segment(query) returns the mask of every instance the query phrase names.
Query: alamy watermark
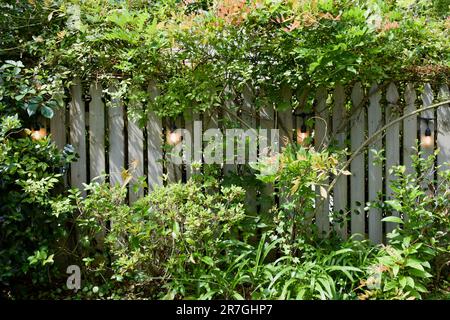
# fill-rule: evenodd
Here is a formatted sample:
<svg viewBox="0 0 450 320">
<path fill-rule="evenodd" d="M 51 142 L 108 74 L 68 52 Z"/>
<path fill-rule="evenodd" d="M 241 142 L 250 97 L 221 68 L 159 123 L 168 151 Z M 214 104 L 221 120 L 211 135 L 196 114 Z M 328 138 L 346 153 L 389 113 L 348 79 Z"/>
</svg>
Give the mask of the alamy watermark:
<svg viewBox="0 0 450 320">
<path fill-rule="evenodd" d="M 71 275 L 67 278 L 66 284 L 67 288 L 76 292 L 81 288 L 81 271 L 79 266 L 77 265 L 71 265 L 67 267 L 66 272 L 66 273 Z"/>
</svg>

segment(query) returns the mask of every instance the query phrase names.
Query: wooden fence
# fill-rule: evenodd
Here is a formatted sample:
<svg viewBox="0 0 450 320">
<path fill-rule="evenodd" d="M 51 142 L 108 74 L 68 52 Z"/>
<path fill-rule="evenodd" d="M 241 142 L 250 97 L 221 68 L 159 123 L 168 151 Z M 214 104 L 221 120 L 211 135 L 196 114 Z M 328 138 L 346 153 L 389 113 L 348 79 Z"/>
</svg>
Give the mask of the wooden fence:
<svg viewBox="0 0 450 320">
<path fill-rule="evenodd" d="M 183 181 L 189 178 L 192 169 L 188 166 L 176 166 L 164 161 L 165 121 L 150 113 L 146 128 L 141 128 L 127 115 L 126 106 L 116 101 L 112 107 L 106 107 L 101 85 L 95 83 L 84 89 L 78 81 L 71 87 L 71 101 L 65 110 L 58 110 L 50 122 L 50 128 L 53 139 L 61 149 L 67 142 L 73 145 L 81 158 L 71 166 L 68 182 L 71 186 L 77 187 L 106 172 L 111 183 L 122 183 L 122 170 L 131 166 L 135 177 L 145 176 L 148 184 L 148 189 L 134 192 L 133 186 L 138 181 L 132 180 L 129 190 L 129 202 L 133 201 L 163 183 L 163 175 L 167 175 L 169 181 Z M 385 163 L 379 163 L 372 152 L 361 153 L 352 162 L 350 167 L 351 175 L 340 177 L 328 198 L 321 197 L 318 190 L 315 223 L 323 233 L 335 228 L 343 238 L 355 233 L 364 234 L 374 242 L 383 242 L 385 233 L 393 228 L 392 223 L 383 224 L 381 209 L 371 208 L 367 215 L 364 210 L 365 202 L 377 199 L 380 193 L 389 198 L 392 192 L 388 186 L 393 178 L 388 169 L 397 164 L 403 164 L 411 171 L 411 159 L 417 139 L 424 133 L 428 124 L 419 117 L 436 118 L 429 123 L 435 148 L 441 149 L 435 165 L 442 165 L 450 160 L 450 107 L 446 105 L 407 118 L 386 130 L 384 137 L 373 142 L 368 149 L 385 150 Z M 412 84 L 402 86 L 392 83 L 381 86 L 374 85 L 365 87 L 358 83 L 351 88 L 337 87 L 331 92 L 319 88 L 311 109 L 315 114 L 313 142 L 318 149 L 330 143 L 354 151 L 370 136 L 388 122 L 419 107 L 430 105 L 438 96 L 449 95 L 448 85 Z M 242 93 L 240 112 L 232 114 L 215 113 L 195 114 L 177 121 L 177 126 L 192 131 L 194 120 L 203 120 L 203 130 L 220 127 L 221 117 L 239 117 L 254 128 L 279 128 L 281 137 L 293 138 L 297 129 L 301 128 L 303 118 L 295 116 L 290 105 L 295 94 L 287 87 L 281 88 L 282 103 L 289 105 L 286 111 L 278 112 L 271 106 L 260 108 L 257 113 L 253 106 L 253 92 L 248 86 Z M 341 212 L 348 216 L 348 223 L 341 227 L 334 225 L 330 215 L 330 211 Z M 264 205 L 255 206 L 256 192 L 251 189 L 248 196 L 248 205 L 256 214 L 267 209 Z M 157 86 L 152 82 L 149 87 L 152 98 L 158 95 Z M 233 169 L 228 165 L 223 166 L 224 173 Z M 296 101 L 302 101 L 301 93 L 296 96 Z M 231 100 L 224 103 L 229 106 L 235 102 Z M 426 149 L 426 154 L 432 153 L 433 149 Z M 269 185 L 264 192 L 272 192 Z M 84 100 L 86 96 L 90 96 L 89 101 Z"/>
</svg>

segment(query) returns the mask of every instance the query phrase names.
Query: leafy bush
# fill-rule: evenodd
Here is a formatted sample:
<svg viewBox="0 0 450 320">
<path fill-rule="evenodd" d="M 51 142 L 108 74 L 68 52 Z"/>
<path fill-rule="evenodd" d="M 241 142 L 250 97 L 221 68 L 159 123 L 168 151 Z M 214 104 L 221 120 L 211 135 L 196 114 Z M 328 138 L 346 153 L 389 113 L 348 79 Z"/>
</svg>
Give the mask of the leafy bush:
<svg viewBox="0 0 450 320">
<path fill-rule="evenodd" d="M 448 172 L 443 172 L 439 186 L 432 195 L 421 187 L 428 175 L 406 174 L 403 167 L 393 167 L 397 177 L 392 186 L 393 194 L 388 201 L 370 204 L 380 206 L 386 211 L 393 210 L 409 216 L 406 220 L 389 216 L 386 221 L 405 222 L 391 233 L 387 245 L 373 245 L 370 241 L 353 238 L 344 241 L 334 236 L 326 238 L 311 230 L 312 203 L 317 195 L 311 188 L 323 186 L 329 175 L 337 173 L 336 162 L 341 153 L 326 151 L 320 152 L 290 145 L 279 157 L 280 165 L 278 170 L 268 171 L 271 161 L 255 164 L 254 168 L 265 171 L 259 178 L 276 184 L 285 200 L 283 205 L 271 209 L 272 221 L 261 225 L 258 218 L 244 215 L 244 190 L 239 187 L 221 187 L 214 170 L 212 176 L 195 175 L 187 184 L 171 184 L 158 188 L 132 205 L 125 204 L 126 187 L 95 183 L 87 185 L 88 196 L 83 200 L 77 191 L 71 196 L 79 213 L 77 220 L 80 242 L 84 247 L 79 253 L 86 268 L 84 290 L 77 297 L 123 298 L 244 299 L 421 299 L 443 287 L 444 273 L 448 274 L 448 214 Z M 417 157 L 413 160 L 419 172 L 426 172 L 434 160 Z M 246 235 L 237 233 L 245 225 Z M 303 207 L 296 205 L 300 201 Z"/>
<path fill-rule="evenodd" d="M 20 136 L 24 131 L 17 116 L 2 117 L 0 132 L 0 284 L 0 294 L 21 295 L 22 291 L 30 293 L 31 288 L 48 285 L 58 273 L 47 273 L 48 269 L 52 267 L 54 261 L 62 254 L 61 250 L 67 237 L 66 223 L 70 212 L 66 211 L 64 207 L 65 200 L 60 197 L 64 167 L 72 160 L 73 154 L 64 154 L 47 138 L 39 140 L 33 140 L 28 135 Z"/>
<path fill-rule="evenodd" d="M 244 193 L 242 189 L 237 187 L 223 187 L 213 192 L 205 192 L 202 185 L 189 182 L 185 184 L 171 184 L 166 187 L 158 187 L 148 196 L 141 199 L 131 206 L 125 205 L 123 201 L 126 194 L 123 187 L 111 187 L 106 184 L 93 183 L 86 188 L 90 193 L 84 200 L 78 199 L 77 207 L 80 213 L 77 222 L 87 248 L 97 246 L 87 241 L 100 233 L 105 232 L 103 247 L 110 258 L 110 263 L 102 256 L 87 255 L 84 260 L 88 268 L 94 271 L 102 271 L 118 283 L 133 283 L 130 294 L 146 297 L 157 297 L 166 294 L 171 297 L 183 296 L 196 285 L 191 283 L 187 289 L 185 279 L 195 279 L 195 274 L 210 264 L 220 254 L 225 254 L 217 246 L 230 232 L 231 228 L 244 218 L 244 213 L 242 201 Z M 161 290 L 160 285 L 164 286 L 167 290 Z"/>
<path fill-rule="evenodd" d="M 396 166 L 390 169 L 396 177 L 391 186 L 393 193 L 391 197 L 383 203 L 373 204 L 383 207 L 389 214 L 395 212 L 401 217 L 389 216 L 383 220 L 394 223 L 398 223 L 401 227 L 388 235 L 389 241 L 388 245 L 381 248 L 378 255 L 377 266 L 379 278 L 378 288 L 373 288 L 365 291 L 364 298 L 400 299 L 411 298 L 420 298 L 430 292 L 437 290 L 445 285 L 445 281 L 449 281 L 450 259 L 450 218 L 449 214 L 450 188 L 450 170 L 439 170 L 437 183 L 431 170 L 434 165 L 437 152 L 427 157 L 423 157 L 423 152 L 419 152 L 412 158 L 413 168 L 408 172 L 404 166 Z"/>
</svg>

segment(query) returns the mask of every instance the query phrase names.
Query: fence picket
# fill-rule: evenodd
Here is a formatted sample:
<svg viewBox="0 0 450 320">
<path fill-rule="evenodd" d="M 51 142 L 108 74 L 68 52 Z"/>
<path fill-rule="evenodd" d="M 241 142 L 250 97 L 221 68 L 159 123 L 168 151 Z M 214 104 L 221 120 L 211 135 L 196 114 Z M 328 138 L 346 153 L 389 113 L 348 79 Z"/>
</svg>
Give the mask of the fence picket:
<svg viewBox="0 0 450 320">
<path fill-rule="evenodd" d="M 70 143 L 72 144 L 79 156 L 79 159 L 71 164 L 71 186 L 83 189 L 83 183 L 87 182 L 86 157 L 86 139 L 85 116 L 85 104 L 82 95 L 83 91 L 80 79 L 75 79 L 71 88 L 71 93 L 72 97 L 70 109 Z M 85 195 L 84 190 L 81 194 Z"/>
<path fill-rule="evenodd" d="M 122 102 L 115 98 L 112 102 L 112 106 L 108 108 L 109 143 L 109 173 L 111 185 L 123 185 L 122 171 L 125 167 L 125 153 L 124 114 Z M 114 92 L 116 88 L 109 88 L 109 92 Z"/>
<path fill-rule="evenodd" d="M 372 149 L 378 151 L 382 149 L 382 139 L 378 139 L 369 146 L 368 159 L 368 199 L 370 202 L 374 202 L 378 200 L 378 193 L 382 191 L 382 165 L 376 162 Z M 368 112 L 368 134 L 370 138 L 382 125 L 382 115 L 380 103 L 381 95 L 376 84 L 373 84 L 370 90 L 370 100 Z M 371 207 L 369 210 L 369 217 L 368 221 L 369 229 L 369 238 L 374 243 L 381 243 L 383 234 L 382 231 L 382 221 L 381 223 L 382 214 L 380 209 Z"/>
<path fill-rule="evenodd" d="M 66 143 L 66 125 L 65 121 L 66 117 L 66 109 L 64 108 L 59 108 L 54 111 L 54 115 L 50 120 L 50 128 L 52 140 L 54 141 L 57 147 L 62 151 Z"/>
<path fill-rule="evenodd" d="M 150 192 L 157 186 L 162 184 L 163 169 L 162 162 L 163 155 L 162 148 L 163 143 L 162 136 L 162 121 L 153 111 L 149 111 L 149 117 L 147 123 L 147 143 L 148 161 L 147 165 L 148 171 L 148 187 Z M 157 85 L 154 81 L 151 81 L 148 87 L 151 102 L 153 102 L 159 94 L 158 90 Z"/>
<path fill-rule="evenodd" d="M 422 98 L 423 108 L 432 104 L 434 99 L 434 95 L 430 84 L 426 83 L 424 86 L 424 90 L 421 97 Z M 435 120 L 431 120 L 427 122 L 422 119 L 420 122 L 420 132 L 421 138 L 424 134 L 428 125 L 431 131 L 431 135 L 433 142 L 435 139 Z M 420 148 L 423 153 L 422 156 L 424 159 L 433 154 L 434 150 L 434 146 L 432 147 L 423 147 L 422 144 Z M 420 117 L 425 118 L 430 118 L 428 119 L 434 118 L 434 110 L 428 110 L 421 112 Z M 433 174 L 434 170 L 434 166 L 431 166 L 425 175 L 431 178 Z M 424 182 L 422 186 L 427 189 L 427 182 Z"/>
<path fill-rule="evenodd" d="M 246 84 L 244 87 L 242 94 L 243 102 L 243 106 L 244 112 L 242 117 L 246 123 L 251 127 L 249 128 L 244 128 L 244 130 L 256 130 L 256 119 L 254 115 L 255 110 L 254 103 L 254 96 L 253 89 L 250 85 Z M 250 214 L 257 214 L 257 191 L 255 187 L 251 187 L 246 190 L 246 208 Z M 253 146 L 249 142 L 248 147 L 249 147 L 248 156 L 249 158 L 251 152 L 250 150 Z M 246 158 L 246 163 L 249 163 L 250 159 Z"/>
<path fill-rule="evenodd" d="M 440 106 L 437 111 L 437 146 L 440 150 L 437 161 L 441 171 L 450 169 L 450 104 L 445 104 L 447 105 Z M 447 99 L 450 97 L 449 87 L 445 84 L 441 86 L 439 93 L 439 97 Z"/>
<path fill-rule="evenodd" d="M 129 199 L 130 203 L 135 202 L 139 198 L 143 196 L 144 192 L 143 188 L 138 185 L 137 179 L 144 176 L 144 135 L 142 129 L 138 126 L 137 122 L 132 119 L 128 115 L 128 156 L 129 168 L 131 168 L 131 173 L 133 174 L 133 178 L 130 184 L 129 195 Z"/>
<path fill-rule="evenodd" d="M 291 88 L 287 86 L 283 86 L 281 89 L 282 102 L 288 105 L 286 109 L 282 111 L 278 111 L 276 116 L 277 120 L 276 126 L 280 129 L 280 147 L 284 146 L 292 140 L 293 136 L 293 121 L 292 110 L 291 106 L 292 92 Z"/>
<path fill-rule="evenodd" d="M 194 154 L 196 150 L 198 153 L 198 146 L 195 146 L 195 139 L 201 139 L 201 132 L 195 132 L 195 122 L 200 120 L 199 113 L 194 113 L 190 109 L 190 118 L 185 120 L 185 129 L 190 133 L 191 140 L 189 144 L 186 142 L 187 153 L 188 156 L 185 155 L 186 163 L 186 179 L 190 179 L 191 176 L 197 172 L 197 169 L 193 169 L 191 165 L 193 161 L 197 159 Z M 196 136 L 200 133 L 200 137 Z"/>
<path fill-rule="evenodd" d="M 224 106 L 226 111 L 223 115 L 224 118 L 222 124 L 222 131 L 224 135 L 227 129 L 231 129 L 224 125 L 227 121 L 230 123 L 235 123 L 237 115 L 236 114 L 236 110 L 237 108 L 234 102 L 235 96 L 236 98 L 236 93 L 228 86 L 226 86 L 225 89 L 226 100 L 224 102 Z M 237 173 L 237 167 L 235 164 L 227 163 L 228 162 L 233 160 L 235 156 L 233 153 L 233 159 L 229 159 L 229 161 L 226 157 L 227 153 L 226 154 L 226 149 L 228 146 L 224 138 L 225 144 L 224 142 L 224 147 L 223 154 L 225 155 L 224 160 L 225 158 L 225 163 L 223 167 L 224 176 L 228 175 L 232 172 Z"/>
<path fill-rule="evenodd" d="M 417 135 L 417 115 L 412 115 L 403 120 L 403 164 L 406 168 L 406 172 L 409 174 L 413 174 L 414 172 L 412 165 L 412 161 L 411 156 L 414 154 L 415 150 Z M 416 110 L 416 105 L 415 105 L 417 97 L 415 89 L 413 83 L 408 83 L 405 92 L 405 98 L 406 106 L 403 112 L 405 116 L 405 114 L 409 114 L 415 110 Z"/>
<path fill-rule="evenodd" d="M 344 125 L 346 115 L 345 104 L 345 94 L 344 87 L 338 84 L 333 94 L 334 98 L 333 116 L 333 120 L 332 124 L 333 128 L 333 136 L 336 141 L 337 146 L 341 148 L 345 148 L 346 132 L 347 125 Z M 341 175 L 338 179 L 334 188 L 333 189 L 333 195 L 334 213 L 336 211 L 343 220 L 339 219 L 337 223 L 333 223 L 333 227 L 340 236 L 344 239 L 347 237 L 347 185 L 348 181 L 347 176 Z"/>
<path fill-rule="evenodd" d="M 385 145 L 386 151 L 385 181 L 386 193 L 386 199 L 392 199 L 392 190 L 390 186 L 392 182 L 395 178 L 394 174 L 389 172 L 392 167 L 400 164 L 400 142 L 399 138 L 400 134 L 400 123 L 396 123 L 388 128 L 386 131 Z M 386 97 L 388 103 L 386 109 L 386 124 L 399 117 L 399 115 L 397 104 L 399 96 L 396 86 L 392 83 L 390 83 L 387 90 Z M 386 223 L 386 232 L 392 232 L 399 224 L 394 223 Z M 392 216 L 399 216 L 399 212 L 393 212 Z"/>
<path fill-rule="evenodd" d="M 265 152 L 273 149 L 271 143 L 275 141 L 272 138 L 270 130 L 274 128 L 274 118 L 275 112 L 272 106 L 263 106 L 260 111 L 260 129 L 265 130 L 266 136 L 263 137 L 264 140 L 267 136 L 267 142 L 265 146 L 268 149 L 264 150 L 264 149 L 260 143 L 259 148 L 259 154 L 260 158 L 271 155 L 272 153 L 269 154 Z M 261 193 L 260 210 L 261 213 L 267 215 L 274 202 L 274 198 L 273 194 L 274 192 L 274 188 L 272 184 L 268 183 L 269 184 L 265 184 Z M 279 143 L 277 141 L 274 143 Z"/>
<path fill-rule="evenodd" d="M 105 165 L 106 167 L 105 158 L 105 112 L 104 105 L 102 101 L 102 86 L 98 83 L 91 83 L 90 90 L 91 101 L 89 105 L 89 138 L 90 172 L 91 180 L 96 177 L 98 177 L 106 172 Z M 99 181 L 105 181 L 102 177 Z"/>
<path fill-rule="evenodd" d="M 168 182 L 180 182 L 182 179 L 182 165 L 174 163 L 172 159 L 172 155 L 168 154 L 167 159 L 167 165 L 166 163 L 167 168 L 167 172 Z M 178 116 L 174 121 L 174 123 L 177 129 L 179 129 L 183 127 L 181 124 L 181 120 Z M 172 153 L 174 156 L 175 149 L 173 149 L 168 153 Z M 172 129 L 169 126 L 165 129 L 168 131 Z"/>
<path fill-rule="evenodd" d="M 324 87 L 320 87 L 316 94 L 316 114 L 314 142 L 316 150 L 322 150 L 328 145 L 330 125 L 327 103 L 327 98 L 328 94 L 326 89 Z M 329 196 L 327 192 L 328 185 L 325 183 L 323 187 L 317 186 L 316 189 L 316 207 L 315 211 L 316 224 L 319 234 L 324 235 L 328 234 L 330 230 L 329 211 Z"/>
<path fill-rule="evenodd" d="M 364 209 L 365 205 L 365 153 L 359 153 L 352 162 L 350 168 L 351 173 L 350 180 L 351 204 L 351 233 L 354 234 L 365 235 L 365 213 Z M 351 97 L 352 101 L 352 114 L 357 116 L 351 121 L 351 149 L 352 153 L 364 143 L 366 116 L 366 108 L 361 105 L 364 95 L 361 83 L 357 83 L 353 88 Z"/>
</svg>

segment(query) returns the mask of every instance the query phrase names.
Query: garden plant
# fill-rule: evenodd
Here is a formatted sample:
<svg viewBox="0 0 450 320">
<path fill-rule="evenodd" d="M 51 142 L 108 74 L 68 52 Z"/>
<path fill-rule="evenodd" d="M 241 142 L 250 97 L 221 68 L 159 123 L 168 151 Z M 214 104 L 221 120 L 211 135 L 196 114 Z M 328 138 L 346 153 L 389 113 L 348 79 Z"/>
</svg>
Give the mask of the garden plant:
<svg viewBox="0 0 450 320">
<path fill-rule="evenodd" d="M 70 89 L 75 82 L 103 84 L 103 99 L 108 109 L 120 99 L 127 114 L 144 129 L 150 114 L 168 121 L 216 111 L 221 128 L 245 127 L 249 116 L 239 112 L 246 103 L 242 93 L 251 87 L 256 114 L 269 104 L 279 113 L 291 108 L 296 112 L 312 112 L 316 90 L 363 83 L 368 89 L 374 82 L 385 88 L 390 82 L 447 84 L 450 71 L 450 2 L 446 0 L 359 1 L 355 0 L 221 0 L 117 0 L 67 0 L 21 1 L 9 0 L 0 2 L 0 263 L 0 298 L 12 299 L 328 299 L 333 300 L 402 299 L 450 299 L 450 164 L 437 164 L 438 150 L 426 154 L 418 143 L 409 168 L 402 163 L 385 169 L 393 177 L 388 198 L 382 189 L 379 199 L 362 204 L 366 216 L 373 207 L 381 210 L 384 223 L 396 224 L 379 245 L 360 234 L 344 237 L 336 230 L 348 223 L 347 216 L 330 208 L 332 227 L 325 233 L 317 228 L 315 215 L 319 196 L 333 192 L 329 182 L 352 174 L 347 162 L 353 160 L 350 151 L 331 142 L 318 147 L 311 136 L 301 143 L 287 138 L 277 155 L 254 163 L 240 164 L 233 173 L 218 164 L 192 163 L 190 177 L 171 183 L 166 175 L 160 185 L 150 186 L 145 178 L 133 176 L 133 164 L 122 170 L 122 183 L 113 183 L 108 173 L 93 178 L 81 188 L 70 188 L 68 173 L 81 152 L 69 144 L 59 149 L 46 129 L 57 111 L 72 108 Z M 67 266 L 79 265 L 83 285 L 77 290 L 67 288 Z M 133 188 L 145 188 L 145 195 L 132 202 L 127 199 Z M 371 150 L 369 146 L 359 151 L 376 154 L 376 162 L 385 163 L 383 150 Z M 438 108 L 449 98 L 439 96 L 435 102 Z M 155 84 L 159 95 L 153 97 L 148 85 Z M 308 130 L 321 119 L 307 119 Z M 252 200 L 260 214 L 249 209 Z M 284 91 L 294 92 L 287 102 Z M 276 160 L 276 170 L 268 170 Z M 141 184 L 130 186 L 137 179 Z"/>
</svg>

